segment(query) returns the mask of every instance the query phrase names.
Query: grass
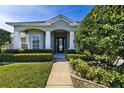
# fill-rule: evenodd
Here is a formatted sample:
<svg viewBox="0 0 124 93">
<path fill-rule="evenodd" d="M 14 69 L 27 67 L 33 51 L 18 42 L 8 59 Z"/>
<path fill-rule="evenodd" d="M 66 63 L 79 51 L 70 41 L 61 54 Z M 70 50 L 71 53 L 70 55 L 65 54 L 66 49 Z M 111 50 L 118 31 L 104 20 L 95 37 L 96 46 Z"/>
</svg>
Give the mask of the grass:
<svg viewBox="0 0 124 93">
<path fill-rule="evenodd" d="M 51 71 L 52 63 L 48 62 L 50 63 L 46 62 L 42 62 L 44 63 L 17 63 L 5 65 L 0 65 L 0 88 L 40 88 L 45 87 L 50 71 Z"/>
</svg>

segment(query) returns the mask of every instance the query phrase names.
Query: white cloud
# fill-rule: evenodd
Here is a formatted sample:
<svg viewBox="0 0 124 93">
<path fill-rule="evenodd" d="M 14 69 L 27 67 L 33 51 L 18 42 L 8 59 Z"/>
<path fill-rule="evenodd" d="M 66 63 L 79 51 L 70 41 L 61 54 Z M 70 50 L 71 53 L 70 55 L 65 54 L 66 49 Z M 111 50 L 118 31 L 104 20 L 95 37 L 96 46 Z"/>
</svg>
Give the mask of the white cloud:
<svg viewBox="0 0 124 93">
<path fill-rule="evenodd" d="M 5 21 L 0 21 L 0 28 L 4 29 L 8 31 L 13 32 L 14 30 L 14 28 L 13 27 L 6 24 L 5 25 Z"/>
<path fill-rule="evenodd" d="M 15 20 L 11 17 L 7 15 L 1 14 L 0 15 L 0 28 L 4 29 L 8 31 L 13 32 L 14 28 L 13 27 L 6 24 L 5 22 L 10 21 L 17 21 Z"/>
</svg>

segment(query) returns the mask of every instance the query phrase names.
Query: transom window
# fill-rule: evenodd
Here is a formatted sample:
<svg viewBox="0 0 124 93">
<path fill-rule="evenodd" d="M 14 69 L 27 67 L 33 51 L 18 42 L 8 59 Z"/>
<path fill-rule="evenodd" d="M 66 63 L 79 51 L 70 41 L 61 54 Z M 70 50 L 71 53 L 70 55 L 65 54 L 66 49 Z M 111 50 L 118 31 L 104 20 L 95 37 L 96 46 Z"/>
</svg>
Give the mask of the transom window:
<svg viewBox="0 0 124 93">
<path fill-rule="evenodd" d="M 32 35 L 32 48 L 35 49 L 39 49 L 40 36 L 41 35 Z"/>
</svg>

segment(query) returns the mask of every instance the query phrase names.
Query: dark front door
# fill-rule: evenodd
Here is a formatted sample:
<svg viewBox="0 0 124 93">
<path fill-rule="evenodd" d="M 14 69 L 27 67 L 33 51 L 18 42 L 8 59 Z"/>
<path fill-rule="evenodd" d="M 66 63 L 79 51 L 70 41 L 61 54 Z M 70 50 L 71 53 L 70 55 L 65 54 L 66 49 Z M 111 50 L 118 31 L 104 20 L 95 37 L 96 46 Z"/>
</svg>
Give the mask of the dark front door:
<svg viewBox="0 0 124 93">
<path fill-rule="evenodd" d="M 64 37 L 56 37 L 56 52 L 64 52 Z"/>
</svg>

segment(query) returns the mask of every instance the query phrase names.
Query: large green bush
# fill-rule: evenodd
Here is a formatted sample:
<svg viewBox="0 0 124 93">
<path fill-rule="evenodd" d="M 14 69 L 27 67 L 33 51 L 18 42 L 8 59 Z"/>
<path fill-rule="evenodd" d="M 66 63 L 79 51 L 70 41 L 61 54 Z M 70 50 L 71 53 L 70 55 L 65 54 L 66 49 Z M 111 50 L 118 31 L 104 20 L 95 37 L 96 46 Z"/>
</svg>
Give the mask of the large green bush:
<svg viewBox="0 0 124 93">
<path fill-rule="evenodd" d="M 53 53 L 53 50 L 51 49 L 27 49 L 23 50 L 15 49 L 8 49 L 3 51 L 5 52 L 3 53 Z"/>
<path fill-rule="evenodd" d="M 52 53 L 38 53 L 40 54 L 36 53 L 35 54 L 33 53 L 28 54 L 24 54 L 20 53 L 22 54 L 0 54 L 0 61 L 3 62 L 40 62 L 47 61 L 51 61 L 53 57 Z"/>
<path fill-rule="evenodd" d="M 118 55 L 124 58 L 124 48 L 120 49 L 119 48 Z"/>
<path fill-rule="evenodd" d="M 89 63 L 87 63 L 87 62 L 80 59 L 75 59 L 77 60 L 73 60 L 69 61 L 69 63 L 73 70 L 75 70 L 77 75 L 80 77 L 90 80 L 91 80 L 97 83 L 102 84 L 109 87 L 117 87 L 115 88 L 120 87 L 124 87 L 124 73 L 122 73 L 118 72 L 118 70 L 111 68 L 112 69 L 107 69 L 101 66 L 96 66 L 92 65 Z"/>
<path fill-rule="evenodd" d="M 105 55 L 109 56 L 110 59 L 105 59 L 105 61 L 110 63 L 112 62 L 117 58 L 119 49 L 122 48 L 124 48 L 124 6 L 118 6 L 106 5 L 104 6 L 95 6 L 83 20 L 77 30 L 75 34 L 75 46 L 77 51 L 80 52 L 84 52 L 84 50 L 86 50 L 90 51 L 91 55 L 94 54 L 101 56 L 101 58 L 99 59 L 107 58 L 102 56 Z M 121 53 L 120 56 L 122 56 Z M 111 62 L 109 62 L 110 60 Z"/>
</svg>

